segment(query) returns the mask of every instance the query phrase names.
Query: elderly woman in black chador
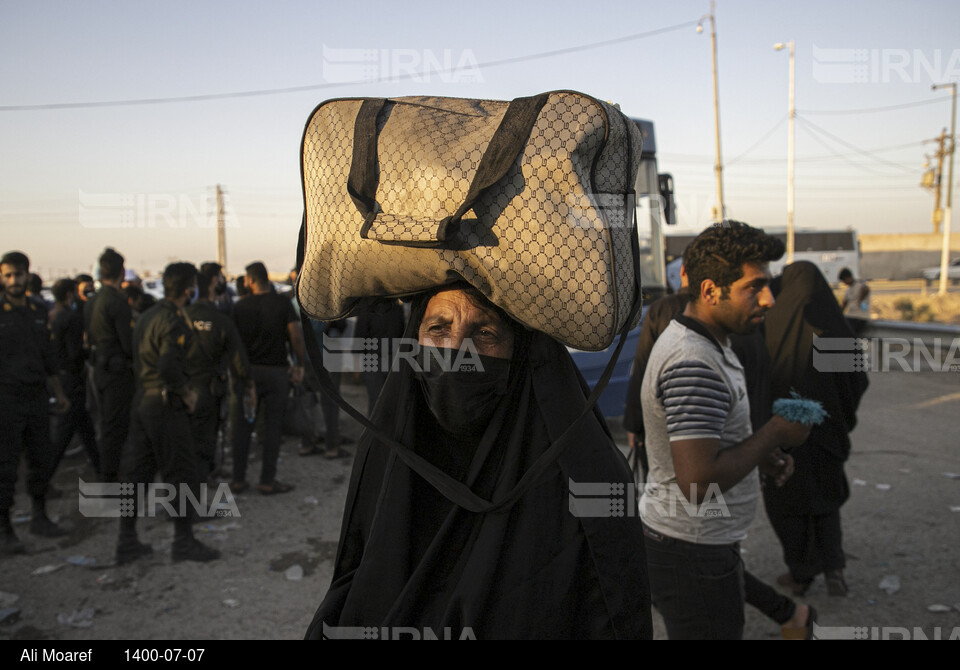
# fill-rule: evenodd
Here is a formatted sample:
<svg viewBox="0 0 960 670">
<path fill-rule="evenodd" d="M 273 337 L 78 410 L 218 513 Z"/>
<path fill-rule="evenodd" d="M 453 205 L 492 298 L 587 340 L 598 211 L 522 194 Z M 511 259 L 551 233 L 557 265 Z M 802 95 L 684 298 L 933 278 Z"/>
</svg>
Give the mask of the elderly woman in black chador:
<svg viewBox="0 0 960 670">
<path fill-rule="evenodd" d="M 307 638 L 352 637 L 362 627 L 366 636 L 436 635 L 457 638 L 652 638 L 652 627 L 641 526 L 630 505 L 631 473 L 598 411 L 583 412 L 588 391 L 565 347 L 542 333 L 526 329 L 466 284 L 455 284 L 417 297 L 406 334 L 421 347 L 390 373 L 372 418 L 381 433 L 369 429 L 361 438 L 349 488 L 332 583 L 307 632 Z M 570 482 L 610 483 L 612 498 L 628 502 L 621 516 L 585 518 L 571 512 Z"/>
<path fill-rule="evenodd" d="M 791 451 L 796 465 L 793 477 L 780 488 L 766 487 L 764 493 L 767 514 L 782 545 L 789 573 L 780 577 L 779 583 L 790 586 L 796 595 L 803 595 L 817 575 L 824 574 L 830 595 L 846 595 L 848 588 L 844 578 L 845 559 L 842 544 L 840 509 L 849 496 L 849 487 L 843 468 L 852 447 L 849 435 L 856 425 L 856 411 L 869 382 L 864 372 L 835 372 L 818 370 L 813 357 L 814 337 L 835 338 L 854 338 L 828 283 L 816 266 L 807 262 L 796 262 L 786 268 L 771 286 L 777 301 L 766 317 L 766 340 L 772 366 L 772 398 L 789 397 L 792 389 L 805 397 L 819 400 L 829 415 L 822 424 L 814 426 L 807 442 Z"/>
</svg>

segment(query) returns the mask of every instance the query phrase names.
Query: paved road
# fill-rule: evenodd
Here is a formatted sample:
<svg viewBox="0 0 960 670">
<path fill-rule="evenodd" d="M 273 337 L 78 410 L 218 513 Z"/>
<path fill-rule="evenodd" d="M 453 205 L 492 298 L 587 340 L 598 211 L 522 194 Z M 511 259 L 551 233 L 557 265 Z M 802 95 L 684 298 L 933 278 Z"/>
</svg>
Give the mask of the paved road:
<svg viewBox="0 0 960 670">
<path fill-rule="evenodd" d="M 300 639 L 329 583 L 351 462 L 297 457 L 297 440 L 284 441 L 279 477 L 298 486 L 291 495 L 266 497 L 248 493 L 237 498 L 240 517 L 200 525 L 200 537 L 224 550 L 224 559 L 206 565 L 169 563 L 170 524 L 158 518 L 142 522 L 143 537 L 158 549 L 153 558 L 122 567 L 112 566 L 116 519 L 87 519 L 77 513 L 77 480 L 90 471 L 77 457 L 65 463 L 56 481 L 65 493 L 50 509 L 73 532 L 61 540 L 43 540 L 27 535 L 24 523 L 17 526 L 30 551 L 29 555 L 0 559 L 0 591 L 15 596 L 19 613 L 0 622 L 0 640 L 133 640 Z M 805 599 L 819 610 L 822 626 L 868 628 L 868 634 L 904 629 L 913 636 L 915 627 L 931 638 L 939 627 L 944 638 L 960 631 L 960 610 L 929 612 L 930 605 L 960 606 L 960 510 L 960 481 L 943 473 L 960 473 L 960 376 L 956 373 L 871 373 L 871 386 L 864 400 L 847 470 L 852 486 L 852 497 L 843 510 L 845 547 L 850 557 L 847 574 L 852 593 L 846 598 L 828 598 L 822 581 L 816 582 Z M 744 546 L 744 560 L 754 574 L 771 583 L 784 570 L 777 541 L 762 513 Z M 746 639 L 777 638 L 779 627 L 748 608 Z M 886 575 L 898 576 L 901 586 L 892 596 L 877 587 Z M 362 387 L 344 385 L 345 397 L 362 405 Z M 20 518 L 30 509 L 20 481 L 17 499 Z M 358 426 L 344 418 L 345 433 L 358 436 Z M 619 443 L 625 447 L 625 435 L 612 420 Z M 78 557 L 93 561 L 91 565 L 73 565 Z M 665 636 L 658 620 L 657 638 Z"/>
<path fill-rule="evenodd" d="M 834 627 L 879 627 L 922 628 L 930 637 L 937 626 L 947 631 L 960 628 L 960 480 L 943 474 L 960 472 L 960 373 L 916 373 L 894 372 L 870 374 L 871 385 L 859 411 L 859 424 L 852 436 L 853 450 L 846 469 L 851 485 L 851 498 L 842 510 L 845 549 L 849 557 L 847 577 L 852 593 L 846 598 L 828 598 L 822 580 L 816 581 L 806 599 L 820 611 L 822 625 Z M 777 543 L 764 514 L 744 546 L 746 563 L 761 579 L 771 582 L 784 571 Z M 761 638 L 776 632 L 775 627 L 756 613 L 749 612 L 747 637 Z M 887 575 L 898 576 L 902 588 L 891 596 L 877 587 Z M 946 613 L 929 612 L 933 604 L 954 608 Z"/>
<path fill-rule="evenodd" d="M 939 281 L 925 282 L 922 280 L 874 280 L 867 282 L 871 289 L 872 295 L 906 293 L 919 293 L 929 295 L 936 295 L 939 288 Z M 960 293 L 960 282 L 954 281 L 948 282 L 947 293 Z"/>
</svg>

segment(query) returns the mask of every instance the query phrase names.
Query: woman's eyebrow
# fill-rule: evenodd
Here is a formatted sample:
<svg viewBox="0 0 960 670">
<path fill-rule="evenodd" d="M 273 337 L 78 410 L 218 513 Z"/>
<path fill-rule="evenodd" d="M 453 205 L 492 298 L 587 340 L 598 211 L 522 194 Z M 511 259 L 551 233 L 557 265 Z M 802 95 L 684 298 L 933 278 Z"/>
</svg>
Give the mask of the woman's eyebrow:
<svg viewBox="0 0 960 670">
<path fill-rule="evenodd" d="M 422 323 L 427 324 L 447 324 L 452 323 L 452 318 L 450 315 L 443 313 L 436 313 L 438 314 L 429 315 L 424 317 Z"/>
</svg>

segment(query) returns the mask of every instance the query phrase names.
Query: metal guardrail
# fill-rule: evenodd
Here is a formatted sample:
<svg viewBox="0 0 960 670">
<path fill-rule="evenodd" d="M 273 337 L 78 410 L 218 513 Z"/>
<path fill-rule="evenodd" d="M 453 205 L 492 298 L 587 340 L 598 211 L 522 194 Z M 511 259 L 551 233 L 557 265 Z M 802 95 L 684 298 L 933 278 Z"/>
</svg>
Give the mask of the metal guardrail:
<svg viewBox="0 0 960 670">
<path fill-rule="evenodd" d="M 938 337 L 960 337 L 960 325 L 954 324 L 931 323 L 875 319 L 867 322 L 861 335 L 867 337 L 887 338 L 898 337 L 918 337 L 925 340 L 932 340 Z"/>
<path fill-rule="evenodd" d="M 960 324 L 922 323 L 891 320 L 872 320 L 867 322 L 858 336 L 870 340 L 870 369 L 874 371 L 925 371 L 960 372 Z"/>
</svg>

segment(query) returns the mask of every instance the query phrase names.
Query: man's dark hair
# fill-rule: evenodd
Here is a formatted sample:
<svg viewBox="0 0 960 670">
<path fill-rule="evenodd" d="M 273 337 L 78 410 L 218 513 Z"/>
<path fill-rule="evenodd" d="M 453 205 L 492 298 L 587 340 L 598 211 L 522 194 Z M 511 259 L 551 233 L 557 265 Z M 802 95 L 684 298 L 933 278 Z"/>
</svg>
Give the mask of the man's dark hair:
<svg viewBox="0 0 960 670">
<path fill-rule="evenodd" d="M 122 290 L 126 296 L 129 301 L 136 302 L 144 295 L 144 291 L 138 286 L 134 284 L 129 284 L 122 289 Z"/>
<path fill-rule="evenodd" d="M 26 290 L 30 295 L 39 296 L 42 291 L 43 282 L 41 277 L 35 273 L 30 273 L 27 280 L 26 286 Z"/>
<path fill-rule="evenodd" d="M 221 265 L 215 262 L 205 262 L 200 267 L 197 278 L 199 297 L 206 299 L 209 291 L 209 287 L 220 274 L 222 269 Z"/>
<path fill-rule="evenodd" d="M 781 259 L 785 249 L 783 242 L 759 229 L 738 221 L 723 221 L 705 230 L 685 249 L 683 257 L 693 301 L 699 300 L 701 283 L 709 278 L 721 289 L 723 298 L 729 294 L 729 287 L 743 276 L 743 264 L 748 263 L 767 263 Z"/>
<path fill-rule="evenodd" d="M 78 284 L 83 283 L 93 283 L 94 281 L 93 277 L 89 274 L 81 273 L 74 278 L 74 282 Z"/>
<path fill-rule="evenodd" d="M 267 270 L 264 264 L 258 261 L 250 264 L 245 267 L 246 272 L 257 284 L 264 285 L 269 285 L 269 280 Z"/>
<path fill-rule="evenodd" d="M 246 285 L 244 276 L 238 276 L 236 279 L 236 293 L 238 297 L 244 297 L 250 295 L 252 292 L 250 288 Z"/>
<path fill-rule="evenodd" d="M 101 280 L 113 280 L 122 279 L 124 272 L 124 257 L 110 247 L 106 247 L 99 258 L 99 265 Z"/>
<path fill-rule="evenodd" d="M 193 285 L 197 277 L 197 268 L 191 263 L 183 262 L 171 263 L 165 268 L 162 278 L 164 290 L 164 295 L 166 298 L 175 299 L 179 297 L 188 289 Z"/>
<path fill-rule="evenodd" d="M 65 303 L 69 296 L 75 293 L 77 285 L 74 280 L 67 278 L 63 278 L 56 281 L 52 288 L 52 293 L 56 302 L 59 303 Z"/>
<path fill-rule="evenodd" d="M 853 275 L 850 269 L 845 267 L 845 268 L 841 269 L 839 273 L 838 278 L 840 281 L 844 281 L 849 278 L 849 279 L 853 279 Z"/>
<path fill-rule="evenodd" d="M 0 258 L 0 264 L 6 264 L 22 268 L 26 271 L 29 271 L 29 260 L 27 256 L 21 252 L 17 251 L 12 251 L 4 254 L 2 258 Z"/>
</svg>

